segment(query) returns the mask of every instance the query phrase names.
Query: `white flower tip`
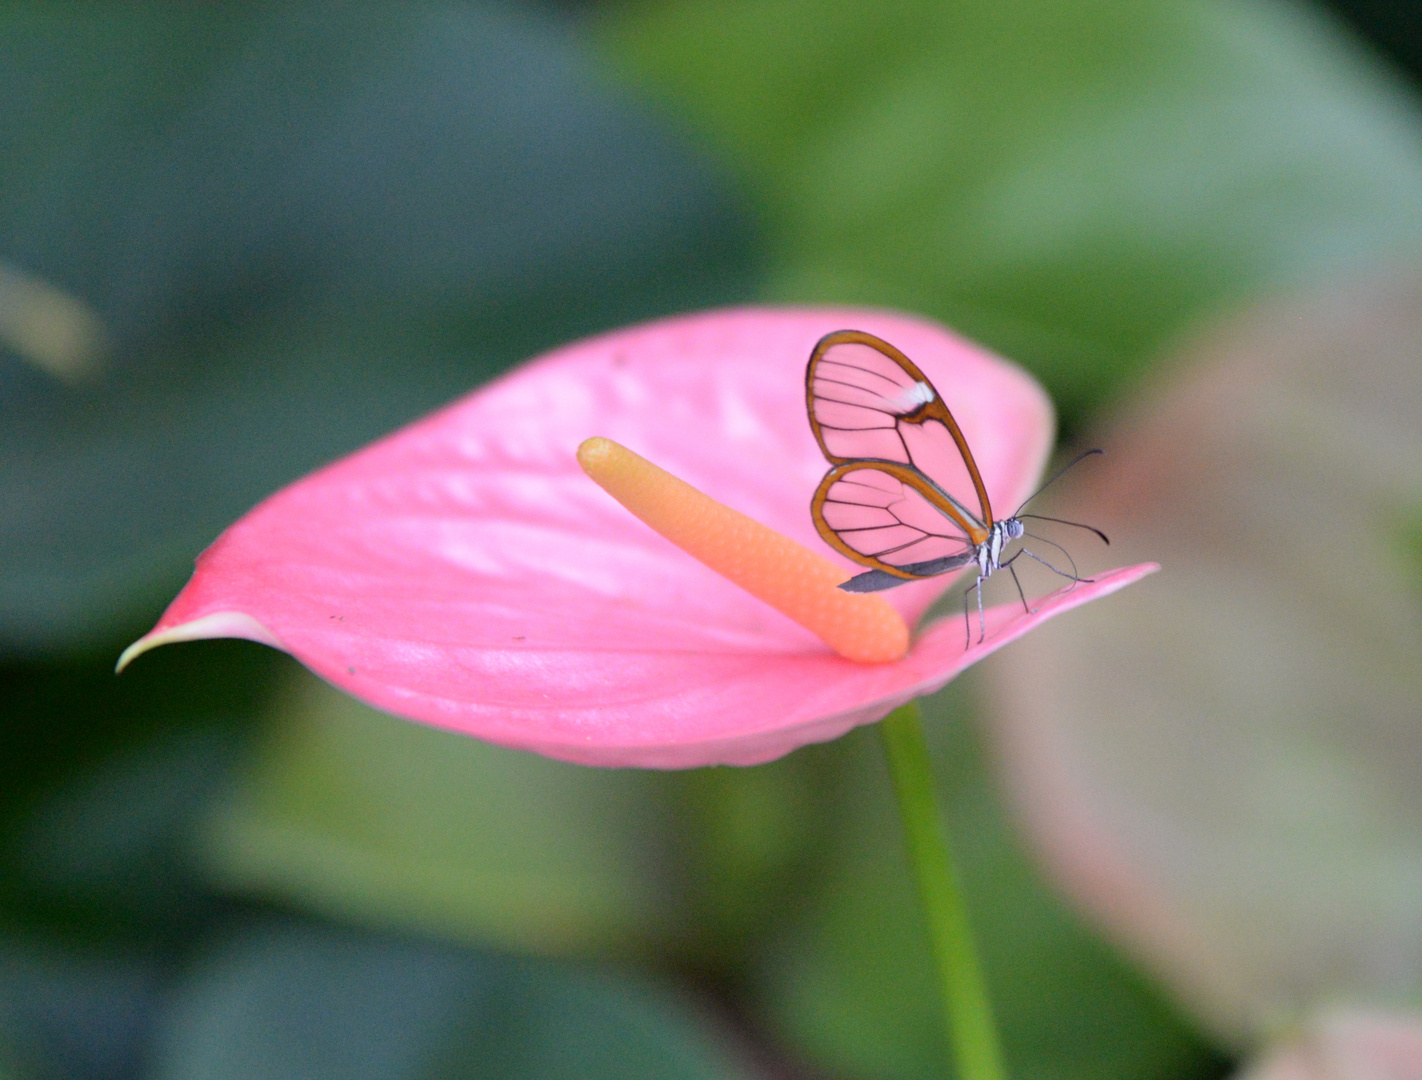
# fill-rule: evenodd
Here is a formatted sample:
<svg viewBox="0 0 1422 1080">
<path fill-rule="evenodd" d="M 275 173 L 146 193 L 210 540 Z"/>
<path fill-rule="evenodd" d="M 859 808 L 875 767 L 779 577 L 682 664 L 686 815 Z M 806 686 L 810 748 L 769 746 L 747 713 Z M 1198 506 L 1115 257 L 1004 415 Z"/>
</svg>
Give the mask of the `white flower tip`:
<svg viewBox="0 0 1422 1080">
<path fill-rule="evenodd" d="M 190 621 L 155 630 L 134 642 L 124 650 L 117 661 L 115 672 L 120 673 L 139 655 L 159 646 L 177 642 L 219 638 L 240 638 L 254 641 L 279 649 L 284 648 L 275 635 L 256 619 L 244 612 L 230 611 L 212 613 Z"/>
</svg>

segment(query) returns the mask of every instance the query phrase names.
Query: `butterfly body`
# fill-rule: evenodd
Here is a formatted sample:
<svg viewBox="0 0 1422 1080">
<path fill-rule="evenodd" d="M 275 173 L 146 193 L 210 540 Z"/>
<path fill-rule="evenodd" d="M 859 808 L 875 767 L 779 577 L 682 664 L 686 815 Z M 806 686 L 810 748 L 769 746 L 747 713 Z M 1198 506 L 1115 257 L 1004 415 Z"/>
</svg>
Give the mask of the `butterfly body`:
<svg viewBox="0 0 1422 1080">
<path fill-rule="evenodd" d="M 989 538 L 977 547 L 975 554 L 980 579 L 985 579 L 1002 566 L 1001 556 L 1006 543 L 1020 538 L 1024 532 L 1024 526 L 1019 519 L 1012 517 L 994 523 L 990 531 Z"/>
<path fill-rule="evenodd" d="M 1005 547 L 1026 534 L 1018 514 L 996 521 L 986 487 L 962 430 L 932 383 L 910 359 L 890 343 L 862 331 L 842 330 L 825 336 L 814 346 L 806 371 L 807 412 L 814 436 L 831 466 L 812 497 L 811 512 L 817 530 L 831 547 L 869 569 L 839 586 L 850 592 L 878 591 L 975 565 L 978 579 L 967 591 L 977 590 L 981 629 L 985 629 L 980 585 L 997 570 L 1008 568 L 1021 553 L 1076 581 L 1023 547 L 1004 559 Z M 959 494 L 970 490 L 975 512 Z"/>
</svg>

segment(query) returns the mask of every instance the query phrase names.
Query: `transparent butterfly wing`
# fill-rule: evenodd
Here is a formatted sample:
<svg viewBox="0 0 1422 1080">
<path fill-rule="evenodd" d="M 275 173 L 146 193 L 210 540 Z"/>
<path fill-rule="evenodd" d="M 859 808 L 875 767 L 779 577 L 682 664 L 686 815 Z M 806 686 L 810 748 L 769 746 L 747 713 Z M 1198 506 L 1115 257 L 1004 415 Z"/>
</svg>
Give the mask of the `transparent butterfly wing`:
<svg viewBox="0 0 1422 1080">
<path fill-rule="evenodd" d="M 959 427 L 934 387 L 913 362 L 887 342 L 861 331 L 840 331 L 822 338 L 812 353 L 806 376 L 807 408 L 811 426 L 823 453 L 834 466 L 822 481 L 812 502 L 812 515 L 823 538 L 846 556 L 893 579 L 873 589 L 952 570 L 972 560 L 975 547 L 986 539 L 993 520 L 985 488 Z M 884 579 L 863 574 L 865 590 Z M 981 512 L 975 515 L 963 501 L 976 498 Z"/>
<path fill-rule="evenodd" d="M 853 560 L 872 568 L 878 575 L 861 584 L 880 582 L 874 588 L 886 588 L 914 578 L 932 576 L 966 565 L 974 559 L 975 546 L 963 529 L 942 510 L 942 495 L 910 465 L 856 461 L 833 467 L 821 482 L 812 502 L 812 514 L 818 530 L 827 542 Z"/>
</svg>

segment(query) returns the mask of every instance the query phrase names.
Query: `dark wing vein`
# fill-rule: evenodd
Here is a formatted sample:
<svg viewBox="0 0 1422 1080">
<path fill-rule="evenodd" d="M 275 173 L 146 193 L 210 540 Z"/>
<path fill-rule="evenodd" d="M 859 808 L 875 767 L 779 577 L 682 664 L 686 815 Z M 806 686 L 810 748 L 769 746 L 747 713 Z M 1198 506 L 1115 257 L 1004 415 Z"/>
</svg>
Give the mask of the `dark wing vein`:
<svg viewBox="0 0 1422 1080">
<path fill-rule="evenodd" d="M 891 547 L 863 553 L 882 561 L 884 556 L 892 555 L 923 542 L 926 537 L 935 537 L 939 534 L 925 534 L 925 536 L 913 539 Z M 871 529 L 864 530 L 848 530 L 839 534 L 842 538 L 851 532 L 856 533 L 865 533 L 875 531 Z M 965 548 L 963 552 L 948 556 L 942 556 L 938 558 L 956 558 L 960 555 L 966 555 L 970 553 Z M 891 528 L 894 526 L 883 526 L 879 528 Z M 924 560 L 924 562 L 930 562 L 938 560 Z M 940 537 L 946 539 L 953 539 L 950 537 Z"/>
<path fill-rule="evenodd" d="M 892 428 L 896 430 L 897 425 L 887 425 L 879 427 L 873 426 L 865 426 L 849 428 L 828 424 L 820 420 L 819 425 L 822 429 L 834 431 L 840 431 L 853 433 L 864 431 L 888 431 Z M 900 440 L 902 443 L 902 438 L 900 435 Z"/>
<path fill-rule="evenodd" d="M 827 365 L 836 366 L 857 372 L 864 373 L 889 383 L 901 392 L 905 388 L 889 376 L 876 371 L 840 360 L 833 360 L 822 356 L 815 369 L 814 377 L 819 378 L 819 369 Z M 910 377 L 908 371 L 903 372 L 906 377 Z M 897 364 L 891 357 L 886 358 Z"/>
<path fill-rule="evenodd" d="M 836 385 L 868 393 L 892 405 L 892 400 L 883 394 L 870 388 L 847 382 L 832 379 L 816 374 L 814 378 L 815 383 L 823 382 L 832 385 Z M 833 401 L 839 401 L 839 399 L 829 398 L 827 394 L 811 389 L 815 397 Z M 874 408 L 874 406 L 865 405 L 866 408 Z M 840 403 L 852 404 L 847 401 Z"/>
</svg>

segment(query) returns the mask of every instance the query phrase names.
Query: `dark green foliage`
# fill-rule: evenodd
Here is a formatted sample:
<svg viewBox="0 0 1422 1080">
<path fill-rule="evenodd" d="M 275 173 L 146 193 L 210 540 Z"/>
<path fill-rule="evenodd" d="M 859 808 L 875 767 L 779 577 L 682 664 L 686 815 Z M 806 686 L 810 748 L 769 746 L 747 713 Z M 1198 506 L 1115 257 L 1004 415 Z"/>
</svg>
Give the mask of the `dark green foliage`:
<svg viewBox="0 0 1422 1080">
<path fill-rule="evenodd" d="M 0 14 L 0 262 L 81 299 L 102 321 L 108 349 L 68 383 L 0 349 L 0 655 L 51 653 L 128 630 L 182 583 L 194 557 L 231 520 L 283 483 L 456 396 L 539 349 L 638 318 L 748 297 L 746 227 L 715 177 L 589 63 L 568 24 L 546 12 L 489 6 L 277 5 L 214 9 L 190 6 L 35 4 Z"/>
</svg>

